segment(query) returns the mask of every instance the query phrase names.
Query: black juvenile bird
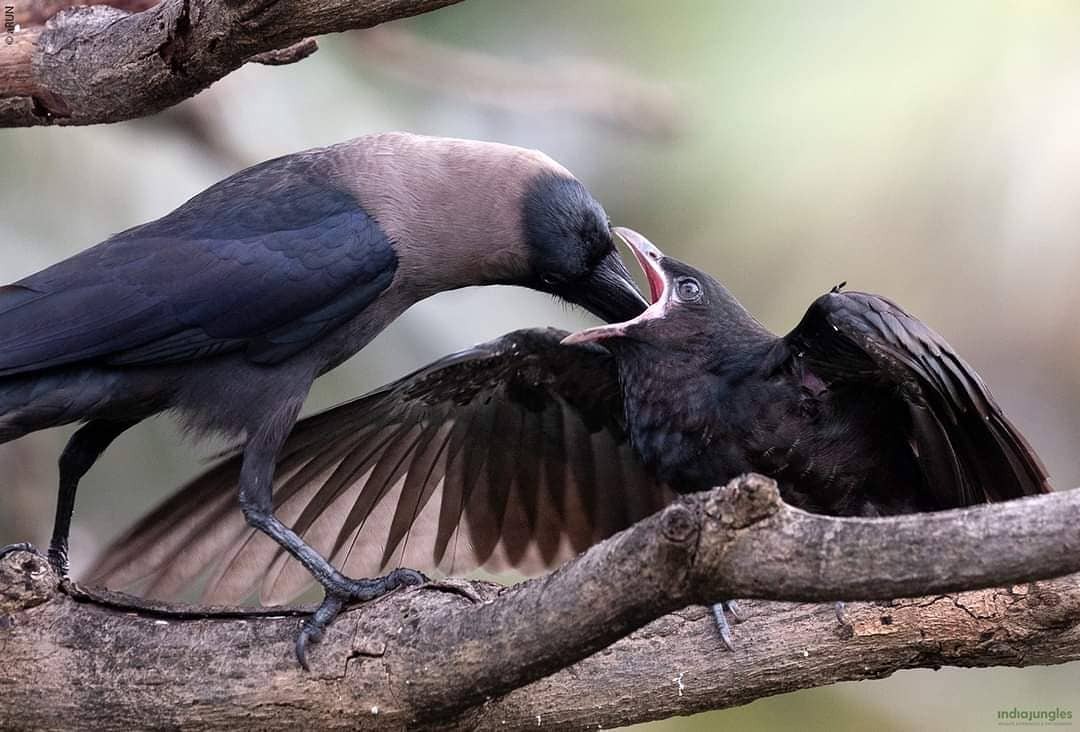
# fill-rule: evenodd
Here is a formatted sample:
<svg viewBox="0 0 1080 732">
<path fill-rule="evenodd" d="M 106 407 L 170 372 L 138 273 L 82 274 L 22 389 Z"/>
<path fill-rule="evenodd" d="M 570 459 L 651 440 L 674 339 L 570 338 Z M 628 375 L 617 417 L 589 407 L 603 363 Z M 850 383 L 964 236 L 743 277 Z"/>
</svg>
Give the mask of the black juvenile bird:
<svg viewBox="0 0 1080 732">
<path fill-rule="evenodd" d="M 834 291 L 816 300 L 795 330 L 780 339 L 767 331 L 713 278 L 668 257 L 631 230 L 616 229 L 631 245 L 648 278 L 655 303 L 634 320 L 568 335 L 559 331 L 519 331 L 437 362 L 373 393 L 300 422 L 284 448 L 274 493 L 275 508 L 309 542 L 353 574 L 371 575 L 402 564 L 459 573 L 477 566 L 534 570 L 557 563 L 664 505 L 674 494 L 712 487 L 750 470 L 773 476 L 788 502 L 810 510 L 845 516 L 870 516 L 939 509 L 1048 491 L 1045 471 L 1024 438 L 1010 425 L 977 375 L 930 329 L 881 297 Z M 216 602 L 239 602 L 261 587 L 262 600 L 273 604 L 295 597 L 310 580 L 279 548 L 259 538 L 231 511 L 225 495 L 240 473 L 236 457 L 190 483 L 105 552 L 93 578 L 120 587 L 140 583 L 150 595 L 172 596 L 213 564 L 205 599 Z"/>
<path fill-rule="evenodd" d="M 643 313 L 628 322 L 591 328 L 568 337 L 567 343 L 601 342 L 616 356 L 631 442 L 641 459 L 657 476 L 684 491 L 706 489 L 750 470 L 776 478 L 786 502 L 807 510 L 839 516 L 875 516 L 944 509 L 1049 491 L 1046 472 L 1036 454 L 1005 416 L 980 378 L 939 335 L 884 297 L 835 289 L 814 301 L 799 324 L 784 337 L 775 336 L 750 315 L 725 287 L 696 269 L 664 255 L 643 236 L 620 228 L 646 273 L 655 302 Z"/>
<path fill-rule="evenodd" d="M 193 430 L 245 436 L 238 484 L 244 518 L 301 562 L 327 590 L 327 602 L 304 633 L 315 633 L 343 600 L 373 597 L 400 584 L 421 581 L 417 572 L 399 571 L 378 580 L 353 580 L 341 574 L 273 515 L 271 497 L 275 462 L 313 380 L 353 355 L 411 304 L 438 292 L 472 285 L 517 284 L 551 293 L 611 320 L 632 317 L 647 305 L 617 255 L 605 211 L 567 170 L 539 152 L 499 144 L 389 133 L 270 160 L 225 179 L 158 220 L 122 232 L 92 248 L 0 290 L 0 443 L 55 425 L 84 422 L 61 455 L 58 509 L 48 557 L 60 573 L 66 573 L 68 532 L 78 481 L 115 437 L 150 415 L 173 410 Z"/>
</svg>

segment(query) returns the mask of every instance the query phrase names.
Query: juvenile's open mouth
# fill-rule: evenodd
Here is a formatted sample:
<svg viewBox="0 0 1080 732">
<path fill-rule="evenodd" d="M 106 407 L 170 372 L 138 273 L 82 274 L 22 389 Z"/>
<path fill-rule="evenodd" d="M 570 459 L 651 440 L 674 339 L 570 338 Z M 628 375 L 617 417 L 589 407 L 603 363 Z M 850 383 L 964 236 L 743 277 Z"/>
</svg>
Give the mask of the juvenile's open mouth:
<svg viewBox="0 0 1080 732">
<path fill-rule="evenodd" d="M 636 317 L 627 321 L 585 329 L 567 336 L 561 343 L 570 344 L 597 341 L 607 338 L 625 335 L 627 328 L 650 319 L 662 318 L 666 312 L 671 290 L 669 279 L 661 265 L 664 258 L 663 253 L 645 237 L 633 230 L 623 227 L 614 227 L 612 231 L 626 242 L 646 276 L 649 286 L 652 303 L 646 310 Z"/>
</svg>

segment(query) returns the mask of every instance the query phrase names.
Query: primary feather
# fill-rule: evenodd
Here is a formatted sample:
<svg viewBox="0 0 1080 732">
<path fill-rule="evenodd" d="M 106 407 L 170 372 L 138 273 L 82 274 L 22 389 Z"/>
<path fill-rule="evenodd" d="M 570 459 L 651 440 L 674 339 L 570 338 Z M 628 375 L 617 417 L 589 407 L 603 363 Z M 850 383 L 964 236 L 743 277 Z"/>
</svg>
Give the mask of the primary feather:
<svg viewBox="0 0 1080 732">
<path fill-rule="evenodd" d="M 673 494 L 648 476 L 627 444 L 618 385 L 611 356 L 601 348 L 560 346 L 565 332 L 551 329 L 518 331 L 445 358 L 361 398 L 298 422 L 281 456 L 274 485 L 275 513 L 307 542 L 351 576 L 372 576 L 399 564 L 456 573 L 473 569 L 534 571 L 551 566 L 667 504 Z M 140 583 L 154 596 L 173 596 L 211 567 L 204 600 L 237 603 L 257 592 L 265 603 L 291 600 L 311 584 L 310 576 L 273 544 L 248 527 L 231 506 L 239 459 L 230 458 L 173 496 L 106 552 L 91 578 L 117 587 Z M 624 487 L 626 499 L 612 502 L 604 495 L 613 480 Z"/>
</svg>

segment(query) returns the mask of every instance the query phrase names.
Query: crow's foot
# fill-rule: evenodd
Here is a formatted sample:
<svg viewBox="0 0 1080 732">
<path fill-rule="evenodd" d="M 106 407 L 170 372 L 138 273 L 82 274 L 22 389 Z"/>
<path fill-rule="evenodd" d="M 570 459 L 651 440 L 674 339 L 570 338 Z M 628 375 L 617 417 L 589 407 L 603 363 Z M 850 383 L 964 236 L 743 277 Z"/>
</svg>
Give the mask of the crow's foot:
<svg viewBox="0 0 1080 732">
<path fill-rule="evenodd" d="M 52 567 L 59 577 L 64 578 L 68 577 L 69 565 L 66 546 L 54 546 L 49 547 L 48 556 L 48 560 Z"/>
<path fill-rule="evenodd" d="M 310 670 L 306 656 L 308 644 L 321 642 L 326 629 L 340 613 L 347 603 L 354 602 L 366 602 L 377 598 L 400 587 L 417 586 L 427 582 L 427 578 L 418 571 L 402 568 L 395 570 L 382 578 L 350 580 L 342 593 L 337 587 L 332 590 L 328 588 L 323 602 L 315 612 L 302 622 L 295 646 L 296 656 L 301 666 L 306 670 Z"/>
<path fill-rule="evenodd" d="M 735 650 L 732 632 L 726 616 L 726 614 L 730 614 L 734 623 L 741 623 L 743 619 L 736 601 L 731 600 L 718 603 L 712 606 L 712 610 L 718 632 L 724 645 L 728 650 L 733 652 Z"/>
<path fill-rule="evenodd" d="M 4 546 L 0 546 L 0 559 L 12 553 L 20 551 L 24 551 L 32 553 L 44 558 L 45 557 L 35 546 L 28 542 L 22 542 L 18 543 L 15 543 Z"/>
</svg>

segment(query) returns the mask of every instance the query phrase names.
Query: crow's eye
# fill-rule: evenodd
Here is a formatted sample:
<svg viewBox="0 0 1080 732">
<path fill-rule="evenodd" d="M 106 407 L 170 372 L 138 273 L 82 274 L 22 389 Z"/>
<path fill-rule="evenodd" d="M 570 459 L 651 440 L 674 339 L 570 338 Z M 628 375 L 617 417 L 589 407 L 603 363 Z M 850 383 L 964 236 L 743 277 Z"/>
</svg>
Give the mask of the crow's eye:
<svg viewBox="0 0 1080 732">
<path fill-rule="evenodd" d="M 676 294 L 679 300 L 686 302 L 695 302 L 701 299 L 702 295 L 702 290 L 699 282 L 693 278 L 686 277 L 678 280 L 676 284 Z"/>
</svg>

